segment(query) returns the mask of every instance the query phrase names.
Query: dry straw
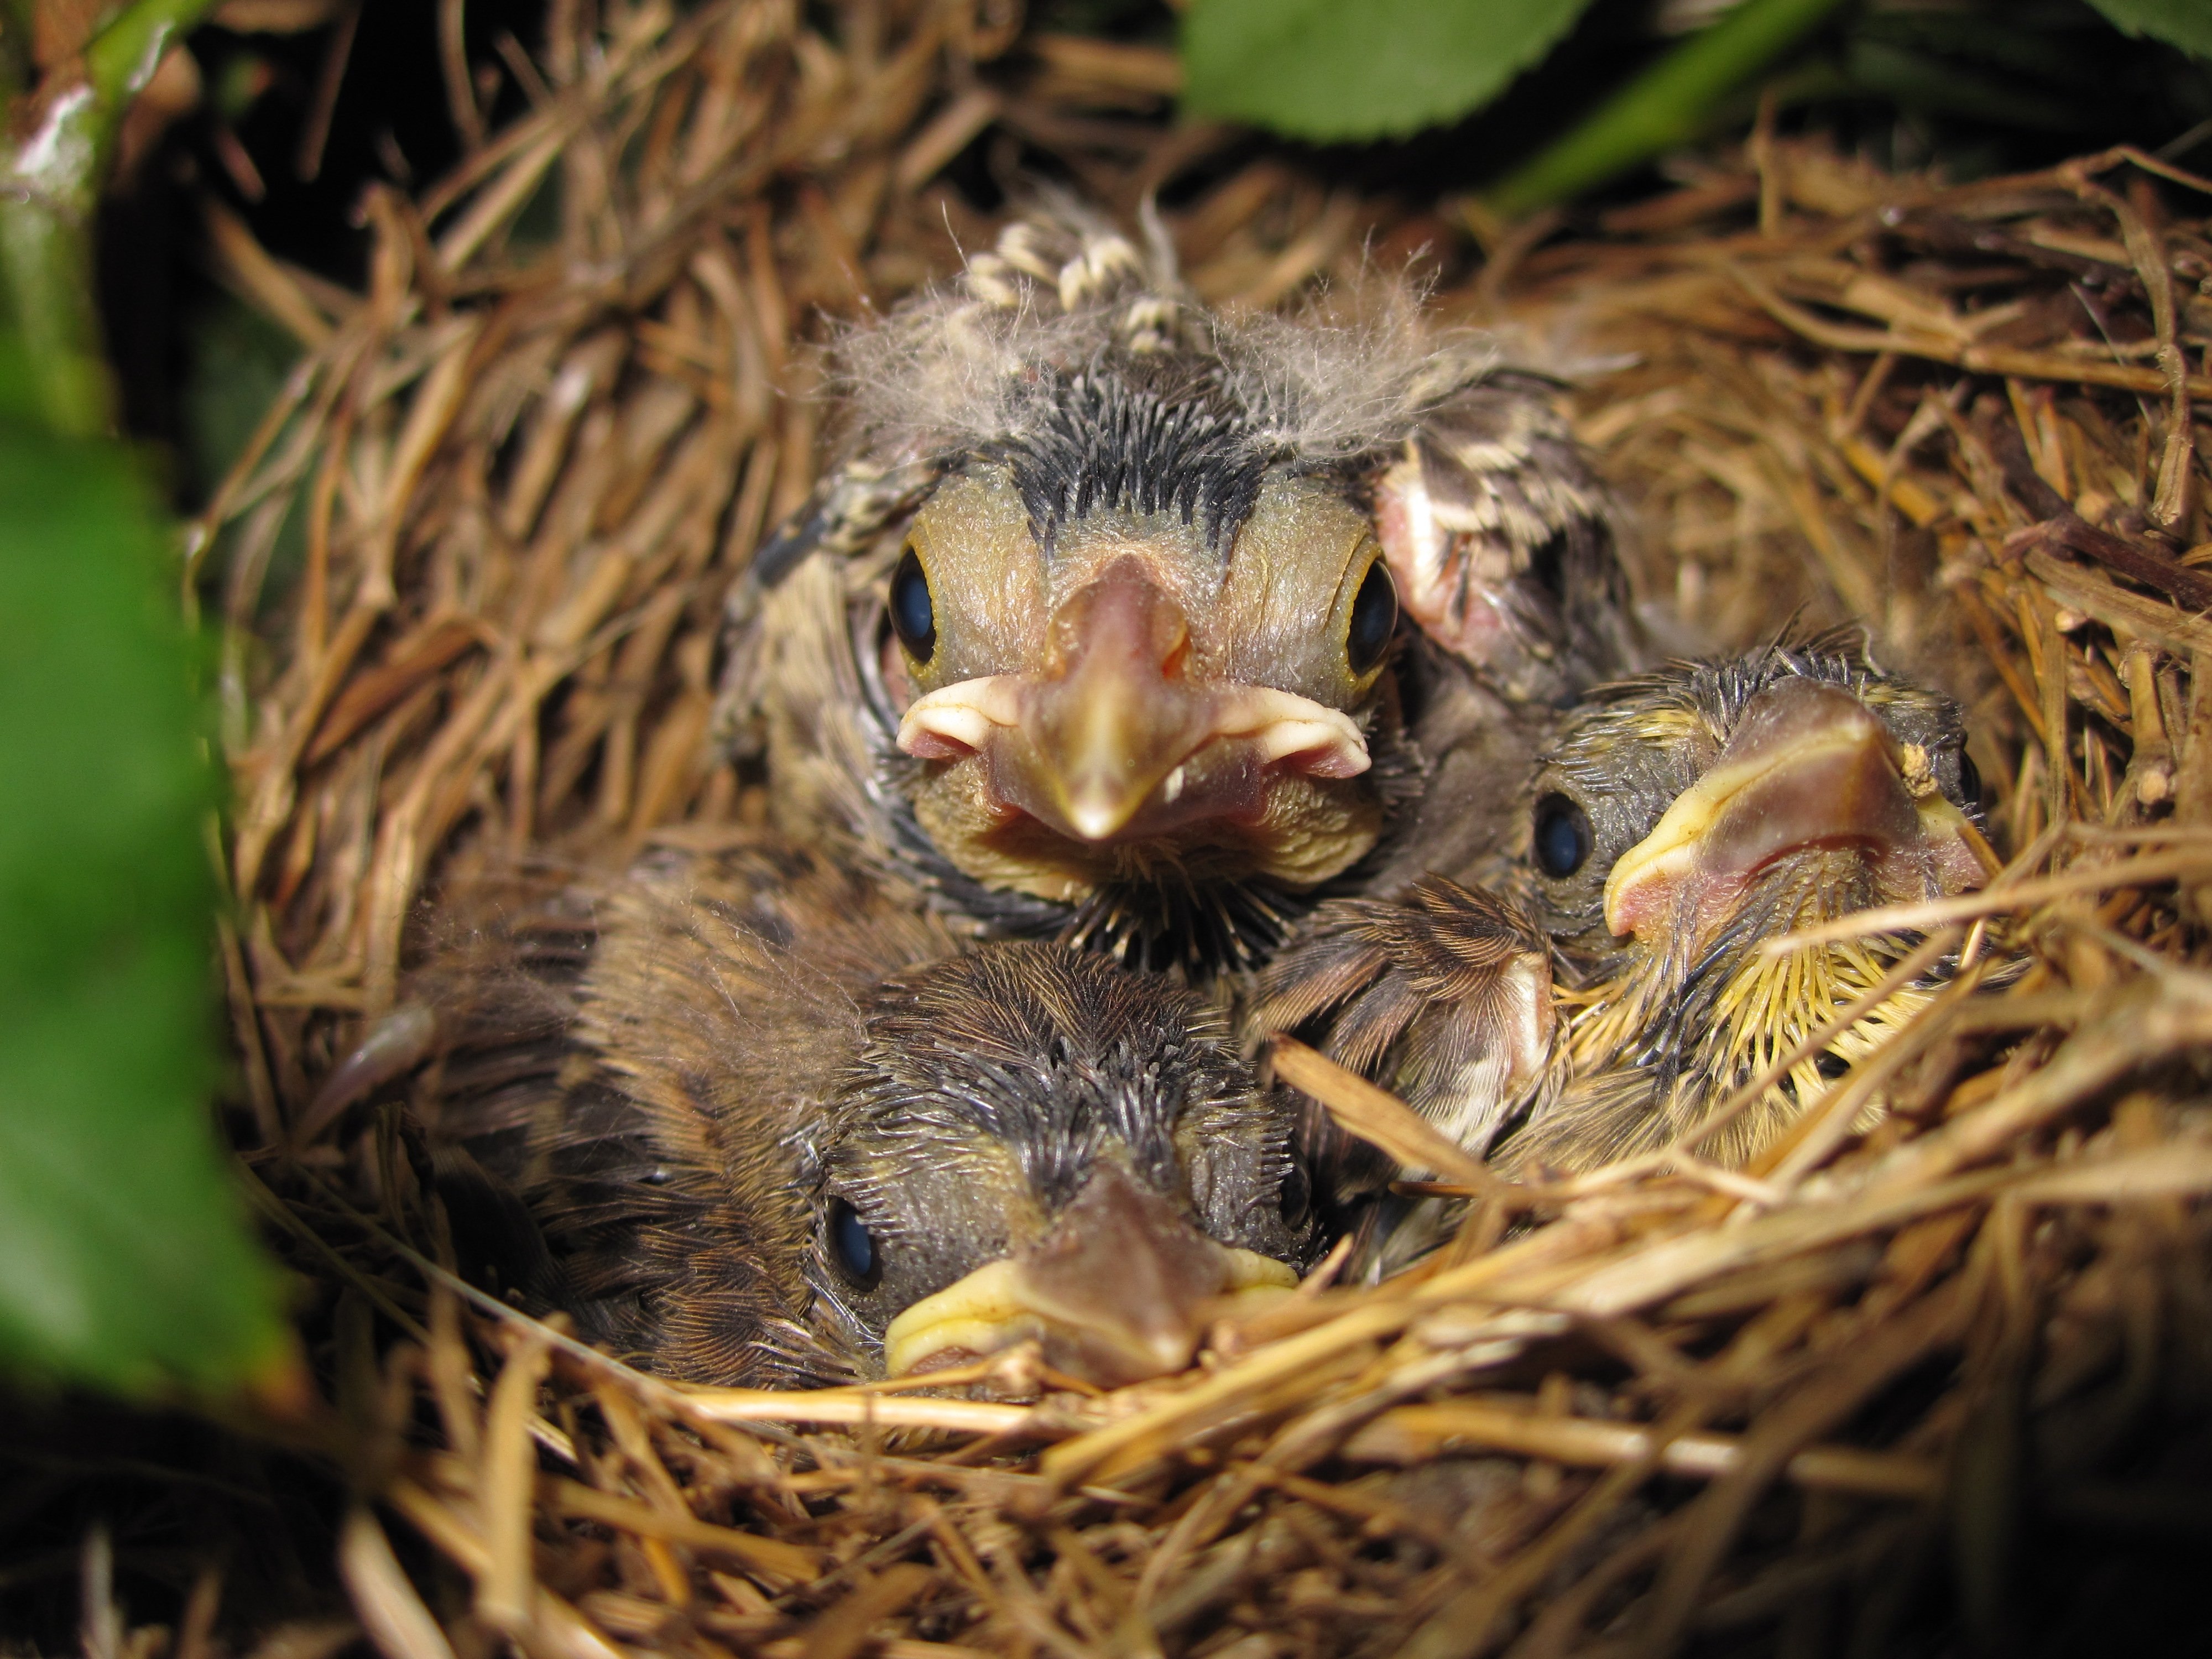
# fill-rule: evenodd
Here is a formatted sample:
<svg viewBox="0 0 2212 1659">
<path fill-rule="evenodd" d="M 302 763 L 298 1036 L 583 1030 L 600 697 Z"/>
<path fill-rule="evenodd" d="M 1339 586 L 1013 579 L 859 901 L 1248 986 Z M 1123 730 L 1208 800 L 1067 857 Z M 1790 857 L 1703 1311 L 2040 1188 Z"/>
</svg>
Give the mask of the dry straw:
<svg viewBox="0 0 2212 1659">
<path fill-rule="evenodd" d="M 445 1659 L 509 1638 L 534 1659 L 607 1659 L 629 1650 L 811 1659 L 966 1655 L 1666 1653 L 1704 1643 L 1874 1653 L 1931 1618 L 2002 1644 L 2021 1595 L 2064 1595 L 2033 1537 L 2050 1517 L 2199 1523 L 2167 1464 L 2212 1384 L 2204 1212 L 2212 1142 L 2195 1097 L 2212 1017 L 2201 928 L 2212 875 L 2212 564 L 2195 408 L 2212 392 L 2212 237 L 2204 184 L 2134 154 L 1961 187 L 1889 176 L 1771 134 L 1576 234 L 1514 236 L 1462 283 L 1460 216 L 1334 191 L 1232 132 L 1169 125 L 1164 54 L 1018 32 L 988 0 L 854 0 L 830 36 L 793 0 L 570 4 L 537 58 L 507 53 L 534 107 L 421 198 L 375 195 L 368 291 L 339 295 L 217 226 L 227 277 L 299 337 L 307 356 L 202 526 L 195 556 L 220 575 L 236 926 L 223 942 L 259 1198 L 301 1271 L 330 1288 L 314 1359 L 343 1410 L 304 1432 L 355 1484 L 337 1565 L 364 1630 L 391 1659 Z M 2001 927 L 2031 964 L 2006 990 L 1938 997 L 1881 1070 L 1886 1122 L 1856 1139 L 1855 1081 L 1751 1170 L 1717 1170 L 1691 1145 L 1550 1188 L 1480 1181 L 1458 1244 L 1379 1289 L 1309 1289 L 1214 1342 L 1194 1373 L 1124 1390 L 951 1401 L 890 1388 L 798 1396 L 675 1389 L 474 1295 L 453 1277 L 401 1106 L 303 1125 L 317 1081 L 394 994 L 420 908 L 444 878 L 532 847 L 611 859 L 680 821 L 758 817 L 760 787 L 717 756 L 708 730 L 721 599 L 765 529 L 803 496 L 818 459 L 812 349 L 823 321 L 888 306 L 992 234 L 939 173 L 976 139 L 992 167 L 1048 163 L 1121 213 L 1160 185 L 1194 286 L 1217 303 L 1265 308 L 1333 274 L 1431 249 L 1446 313 L 1504 324 L 1594 366 L 1575 390 L 1582 429 L 1640 517 L 1636 576 L 1704 642 L 1856 618 L 1881 656 L 1966 698 L 2005 872 L 1987 896 L 1856 924 L 1942 927 L 1974 957 Z M 1386 1141 L 1389 1102 L 1347 1103 Z"/>
</svg>

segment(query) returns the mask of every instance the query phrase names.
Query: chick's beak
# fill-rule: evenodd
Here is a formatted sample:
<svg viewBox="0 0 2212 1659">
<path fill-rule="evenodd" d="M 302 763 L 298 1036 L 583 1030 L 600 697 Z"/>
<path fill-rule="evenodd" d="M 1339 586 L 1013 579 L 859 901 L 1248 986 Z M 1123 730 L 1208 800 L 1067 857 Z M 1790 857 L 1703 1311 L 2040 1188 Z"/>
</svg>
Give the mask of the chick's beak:
<svg viewBox="0 0 2212 1659">
<path fill-rule="evenodd" d="M 1194 674 L 1189 619 L 1136 554 L 1113 559 L 1096 579 L 1068 598 L 1051 619 L 1046 669 L 1039 674 L 990 676 L 947 685 L 921 698 L 905 714 L 897 738 L 903 751 L 928 760 L 985 756 L 996 795 L 1071 838 L 1094 842 L 1166 833 L 1188 822 L 1256 811 L 1264 778 L 1277 767 L 1329 779 L 1356 776 L 1370 764 L 1364 737 L 1344 713 L 1278 689 L 1208 681 Z"/>
<path fill-rule="evenodd" d="M 988 1264 L 899 1314 L 884 1334 L 886 1368 L 894 1376 L 932 1370 L 1036 1338 L 1047 1364 L 1105 1387 L 1112 1387 L 1179 1370 L 1189 1362 L 1208 1315 L 1222 1310 L 1223 1300 L 1261 1299 L 1291 1286 L 1296 1277 L 1286 1265 L 1252 1252 L 1223 1246 L 1198 1231 L 1164 1199 L 1109 1164 L 1100 1168 L 1042 1238 L 1018 1255 Z"/>
<path fill-rule="evenodd" d="M 1755 697 L 1717 761 L 1662 817 L 1650 835 L 1619 859 L 1606 882 L 1606 921 L 1612 933 L 1650 937 L 1657 929 L 1688 927 L 1700 938 L 1728 914 L 1752 881 L 1778 861 L 1814 849 L 1851 850 L 1865 860 L 1886 902 L 1951 895 L 1980 885 L 1986 873 L 1972 824 L 1935 785 L 1924 757 L 1909 757 L 1866 704 L 1844 690 L 1793 678 Z"/>
</svg>

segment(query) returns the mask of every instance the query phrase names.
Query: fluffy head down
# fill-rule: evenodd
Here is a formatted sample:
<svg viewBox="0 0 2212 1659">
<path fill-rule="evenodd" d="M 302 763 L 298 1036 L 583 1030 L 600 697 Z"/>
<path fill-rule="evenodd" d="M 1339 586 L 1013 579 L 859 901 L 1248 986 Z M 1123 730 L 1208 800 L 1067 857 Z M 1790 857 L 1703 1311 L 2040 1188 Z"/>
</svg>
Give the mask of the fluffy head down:
<svg viewBox="0 0 2212 1659">
<path fill-rule="evenodd" d="M 1048 944 L 1005 944 L 890 978 L 867 1000 L 865 1040 L 824 1123 L 817 1200 L 826 1212 L 847 1209 L 866 1228 L 878 1254 L 878 1283 L 857 1286 L 830 1261 L 813 1276 L 825 1315 L 842 1322 L 856 1347 L 873 1348 L 896 1314 L 1000 1259 L 1021 1256 L 1047 1241 L 1101 1176 L 1146 1195 L 1218 1243 L 1283 1261 L 1297 1257 L 1307 1239 L 1301 1181 L 1294 1178 L 1289 1112 L 1257 1087 L 1219 1012 L 1164 976 L 1132 974 L 1098 957 Z"/>
<path fill-rule="evenodd" d="M 848 410 L 850 449 L 884 464 L 982 452 L 1033 457 L 1033 474 L 1101 489 L 1113 447 L 1095 448 L 1105 465 L 1090 475 L 1048 461 L 1066 454 L 1070 408 L 1094 403 L 1140 446 L 1152 430 L 1161 443 L 1206 457 L 1231 477 L 1280 462 L 1321 466 L 1352 465 L 1402 443 L 1427 413 L 1496 368 L 1498 354 L 1487 336 L 1431 325 L 1409 285 L 1380 280 L 1300 315 L 1229 319 L 1202 309 L 1182 286 L 1156 222 L 1143 248 L 1094 216 L 1066 203 L 1008 228 L 994 252 L 973 256 L 963 277 L 842 337 L 836 354 L 838 387 Z M 1042 490 L 1030 501 L 1043 539 L 1065 496 Z"/>
<path fill-rule="evenodd" d="M 1436 756 L 1408 742 L 1403 716 L 1417 635 L 1437 648 L 1443 702 L 1554 702 L 1634 659 L 1606 503 L 1541 376 L 1503 367 L 1489 337 L 1433 324 L 1407 283 L 1366 283 L 1300 315 L 1221 318 L 1180 287 L 1156 222 L 1135 240 L 1065 204 L 1012 227 L 957 280 L 844 337 L 836 353 L 845 458 L 757 556 L 733 603 L 726 719 L 758 732 L 782 781 L 779 822 L 800 830 L 824 806 L 864 846 L 990 929 L 1060 936 L 1202 975 L 1266 960 L 1294 916 L 1406 824 Z"/>
</svg>

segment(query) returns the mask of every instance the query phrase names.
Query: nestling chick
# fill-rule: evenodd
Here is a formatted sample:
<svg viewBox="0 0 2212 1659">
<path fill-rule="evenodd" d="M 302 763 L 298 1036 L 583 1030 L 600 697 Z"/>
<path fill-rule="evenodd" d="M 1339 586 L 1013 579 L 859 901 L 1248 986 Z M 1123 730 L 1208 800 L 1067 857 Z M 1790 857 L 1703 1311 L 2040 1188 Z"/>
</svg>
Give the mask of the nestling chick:
<svg viewBox="0 0 2212 1659">
<path fill-rule="evenodd" d="M 1966 753 L 1962 712 L 1951 699 L 1873 668 L 1855 653 L 1820 647 L 1771 649 L 1730 663 L 1677 668 L 1612 690 L 1574 720 L 1534 788 L 1518 895 L 1559 945 L 1571 991 L 1564 1038 L 1572 1078 L 1532 1119 L 1509 1153 L 1514 1164 L 1578 1170 L 1667 1145 L 1851 1001 L 1878 985 L 1920 939 L 1895 934 L 1815 945 L 1777 957 L 1760 950 L 1765 942 L 1873 906 L 1951 896 L 1982 885 L 1996 866 L 1978 823 L 1979 781 Z M 1953 969 L 1946 963 L 1887 999 L 1699 1148 L 1712 1161 L 1740 1164 L 1773 1139 L 1836 1076 L 1866 1057 L 1931 996 Z"/>
<path fill-rule="evenodd" d="M 1510 1168 L 1577 1170 L 1668 1145 L 1887 975 L 1918 942 L 1909 935 L 1848 940 L 1768 957 L 1765 941 L 1875 905 L 1952 895 L 1979 885 L 1991 871 L 1958 706 L 1828 644 L 1765 650 L 1726 664 L 1681 665 L 1602 690 L 1571 714 L 1524 799 L 1524 825 L 1506 881 L 1514 904 L 1438 882 L 1431 903 L 1443 924 L 1420 938 L 1401 929 L 1378 944 L 1372 916 L 1357 905 L 1324 906 L 1310 939 L 1267 975 L 1257 1018 L 1263 1024 L 1292 1025 L 1337 1010 L 1327 1044 L 1482 1152 L 1524 1118 L 1495 1155 Z M 1701 1146 L 1701 1156 L 1733 1165 L 1769 1143 L 1825 1084 L 1883 1042 L 1951 971 L 1943 964 L 1875 1007 Z M 1540 939 L 1548 941 L 1561 989 L 1559 1028 L 1504 988 L 1534 981 Z M 1478 960 L 1492 965 L 1460 992 L 1448 990 L 1440 967 Z M 1430 986 L 1449 1006 L 1420 1006 Z"/>
<path fill-rule="evenodd" d="M 1036 1339 L 1048 1365 L 1109 1385 L 1181 1369 L 1209 1317 L 1237 1300 L 1290 1285 L 1311 1232 L 1286 1109 L 1259 1088 L 1217 1013 L 1174 986 L 1060 945 L 1009 942 L 955 955 L 951 939 L 906 902 L 797 848 L 749 845 L 709 853 L 659 852 L 618 881 L 579 885 L 505 924 L 508 939 L 529 942 L 502 988 L 468 968 L 474 1006 L 447 1021 L 436 1133 L 523 1198 L 550 1249 L 507 1277 L 576 1314 L 586 1334 L 676 1379 L 743 1386 L 811 1383 L 927 1370 Z"/>
<path fill-rule="evenodd" d="M 1325 883 L 1358 871 L 1402 829 L 1444 743 L 1494 744 L 1517 769 L 1531 755 L 1515 704 L 1565 696 L 1630 662 L 1629 620 L 1602 499 L 1538 377 L 1503 368 L 1486 338 L 1425 327 L 1403 293 L 1384 295 L 1364 322 L 1231 320 L 1204 312 L 1177 282 L 1163 238 L 1145 248 L 1070 209 L 1015 226 L 950 289 L 927 296 L 842 343 L 848 455 L 798 520 L 761 551 L 735 603 L 728 708 L 764 740 L 787 830 L 842 830 L 868 855 L 933 889 L 947 911 L 996 933 L 1059 933 L 1148 963 L 1210 969 L 1263 959 Z"/>
</svg>

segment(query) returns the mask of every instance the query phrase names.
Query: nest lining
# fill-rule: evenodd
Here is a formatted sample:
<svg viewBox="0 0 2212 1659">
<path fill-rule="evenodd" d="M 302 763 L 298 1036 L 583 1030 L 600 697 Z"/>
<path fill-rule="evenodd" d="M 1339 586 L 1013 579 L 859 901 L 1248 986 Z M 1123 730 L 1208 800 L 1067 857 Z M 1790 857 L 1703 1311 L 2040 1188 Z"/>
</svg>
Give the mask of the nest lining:
<svg viewBox="0 0 2212 1659">
<path fill-rule="evenodd" d="M 356 1618 L 385 1653 L 605 1659 L 624 1651 L 786 1656 L 1670 1652 L 1803 1643 L 1870 1653 L 1928 1628 L 2058 1644 L 2104 1607 L 2064 1529 L 2196 1525 L 2212 1311 L 2202 1196 L 2212 1185 L 2198 1060 L 2212 1030 L 2203 925 L 2212 913 L 2212 556 L 2198 427 L 2212 335 L 2207 185 L 2137 155 L 1962 186 L 1887 175 L 1765 131 L 1672 190 L 1563 238 L 1509 237 L 1477 265 L 1448 202 L 1423 213 L 1332 190 L 1225 133 L 1166 125 L 1164 55 L 1018 33 L 988 6 L 918 0 L 854 7 L 834 42 L 787 3 L 557 9 L 537 107 L 419 200 L 378 195 L 369 291 L 342 297 L 228 237 L 228 278 L 301 337 L 303 363 L 199 529 L 223 592 L 225 738 L 238 803 L 225 848 L 239 911 L 223 947 L 244 1089 L 236 1125 L 257 1200 L 316 1297 L 303 1327 L 331 1401 L 271 1432 L 350 1478 L 335 1565 Z M 1216 1336 L 1199 1370 L 1104 1395 L 1048 1386 L 1014 1358 L 977 1370 L 1010 1400 L 942 1400 L 892 1386 L 805 1395 L 681 1390 L 624 1369 L 453 1279 L 399 1098 L 302 1136 L 316 1083 L 396 994 L 419 914 L 443 884 L 528 850 L 616 860 L 681 824 L 763 817 L 763 787 L 708 740 L 722 596 L 766 530 L 805 495 L 821 452 L 816 345 L 825 323 L 890 306 L 994 232 L 939 173 L 981 135 L 987 151 L 1056 165 L 1114 212 L 1178 177 L 1211 179 L 1166 223 L 1202 296 L 1251 311 L 1425 250 L 1443 313 L 1576 357 L 1579 427 L 1642 526 L 1632 572 L 1659 627 L 1705 649 L 1856 619 L 1878 657 L 1966 699 L 2006 873 L 1914 925 L 2002 933 L 2032 963 L 2002 994 L 1942 995 L 1753 1169 L 1717 1169 L 1684 1148 L 1546 1188 L 1486 1188 L 1450 1249 L 1373 1290 L 1321 1289 Z M 1875 1090 L 1888 1117 L 1851 1133 Z"/>
</svg>

